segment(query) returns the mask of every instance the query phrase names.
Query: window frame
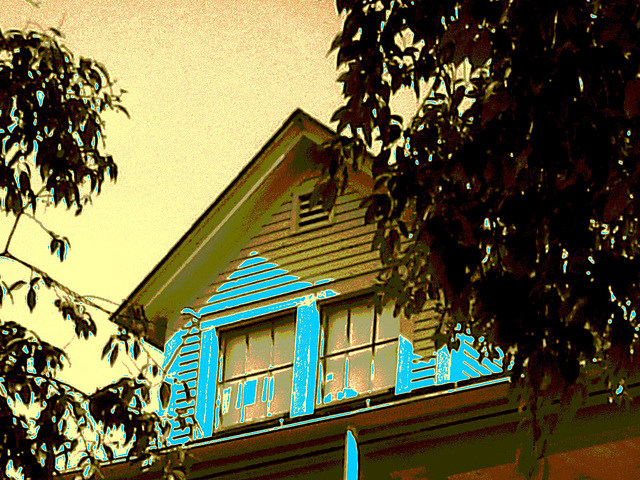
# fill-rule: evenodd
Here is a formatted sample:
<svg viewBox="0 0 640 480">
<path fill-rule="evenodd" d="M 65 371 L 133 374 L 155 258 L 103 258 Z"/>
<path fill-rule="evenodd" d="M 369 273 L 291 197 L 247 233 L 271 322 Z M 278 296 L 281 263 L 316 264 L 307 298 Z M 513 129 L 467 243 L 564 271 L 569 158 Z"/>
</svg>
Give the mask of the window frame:
<svg viewBox="0 0 640 480">
<path fill-rule="evenodd" d="M 218 331 L 219 344 L 218 369 L 218 377 L 216 381 L 216 398 L 220 403 L 216 407 L 221 409 L 216 415 L 220 422 L 214 432 L 220 433 L 239 428 L 271 421 L 284 417 L 289 413 L 291 392 L 288 393 L 288 406 L 283 410 L 273 414 L 268 411 L 272 401 L 277 397 L 270 398 L 269 391 L 267 395 L 268 401 L 261 400 L 262 389 L 266 387 L 261 379 L 270 378 L 270 382 L 275 383 L 274 377 L 279 373 L 289 370 L 292 378 L 295 358 L 296 309 L 287 309 L 267 316 L 253 319 L 249 322 L 242 322 L 226 325 Z M 248 373 L 246 364 L 250 350 L 249 345 L 249 334 L 269 325 L 271 345 L 270 357 L 267 366 Z M 227 353 L 227 347 L 229 340 L 244 336 L 244 374 L 233 374 L 227 377 L 227 365 L 229 361 Z M 277 327 L 287 324 L 291 325 L 291 352 L 289 361 L 282 363 L 275 364 L 274 356 L 275 352 L 275 339 Z M 244 418 L 244 410 L 261 402 L 265 403 L 266 416 L 237 421 L 228 425 L 223 425 L 223 416 L 233 409 L 240 410 L 240 418 Z M 255 379 L 257 380 L 257 390 L 255 402 L 249 405 L 242 404 L 240 408 L 235 408 L 243 391 L 237 388 L 238 384 L 244 385 Z M 228 411 L 224 413 L 225 389 L 235 387 L 231 392 L 228 405 Z"/>
<path fill-rule="evenodd" d="M 397 331 L 394 336 L 388 337 L 378 340 L 379 322 L 384 317 L 376 311 L 376 301 L 374 293 L 361 293 L 345 298 L 344 297 L 336 302 L 319 305 L 320 311 L 320 346 L 318 354 L 318 382 L 316 394 L 316 408 L 320 409 L 329 408 L 337 404 L 364 399 L 368 397 L 383 395 L 395 389 L 395 378 L 397 367 L 397 358 L 400 330 L 400 318 L 397 318 Z M 376 353 L 380 348 L 389 345 L 394 345 L 393 351 L 394 367 L 392 371 L 393 381 L 386 386 L 378 389 L 374 389 L 374 373 L 369 377 L 367 382 L 369 387 L 366 391 L 357 392 L 355 395 L 338 398 L 333 397 L 333 392 L 330 400 L 326 401 L 328 380 L 327 359 L 338 358 L 342 356 L 346 359 L 350 354 L 367 351 L 369 352 L 369 364 L 372 364 Z M 372 307 L 373 314 L 370 341 L 355 346 L 349 345 L 344 348 L 340 348 L 328 354 L 329 320 L 329 315 L 344 310 L 348 311 L 346 328 L 347 339 L 351 332 L 351 311 L 360 306 Z M 342 376 L 342 383 L 345 384 L 344 375 L 346 368 Z M 382 309 L 388 308 L 393 309 L 389 304 Z M 344 385 L 345 391 L 348 386 Z"/>
</svg>

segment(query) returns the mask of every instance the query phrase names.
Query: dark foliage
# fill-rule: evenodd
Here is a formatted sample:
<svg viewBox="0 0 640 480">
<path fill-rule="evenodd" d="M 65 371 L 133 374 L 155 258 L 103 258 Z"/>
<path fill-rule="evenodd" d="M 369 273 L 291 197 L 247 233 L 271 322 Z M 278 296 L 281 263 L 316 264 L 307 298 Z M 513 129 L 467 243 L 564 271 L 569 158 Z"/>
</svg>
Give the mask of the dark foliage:
<svg viewBox="0 0 640 480">
<path fill-rule="evenodd" d="M 4 191 L 2 210 L 19 215 L 28 207 L 35 214 L 38 196 L 46 193 L 55 206 L 62 202 L 69 208 L 73 205 L 79 214 L 85 202 L 81 189 L 87 187 L 88 193 L 99 192 L 106 174 L 115 180 L 117 176 L 117 169 L 112 157 L 103 153 L 104 141 L 102 113 L 109 108 L 126 112 L 120 101 L 120 94 L 115 94 L 106 68 L 98 62 L 84 58 L 76 61 L 72 53 L 51 36 L 40 33 L 11 30 L 0 34 L 0 132 L 3 144 L 2 156 L 3 162 L 0 166 L 0 185 Z M 64 257 L 64 245 L 55 244 L 52 249 L 60 248 Z"/>
<path fill-rule="evenodd" d="M 524 409 L 536 419 L 538 410 L 552 399 L 572 400 L 568 392 L 584 392 L 586 377 L 595 375 L 623 399 L 627 379 L 638 372 L 638 304 L 640 296 L 640 161 L 640 5 L 634 0 L 567 0 L 548 2 L 493 0 L 378 0 L 337 0 L 337 10 L 345 15 L 343 29 L 334 42 L 346 104 L 333 114 L 341 137 L 325 147 L 338 152 L 330 166 L 330 178 L 318 188 L 340 189 L 348 179 L 347 165 L 371 170 L 377 187 L 368 200 L 367 221 L 378 225 L 374 243 L 384 264 L 383 289 L 407 315 L 421 310 L 428 301 L 435 301 L 443 314 L 438 342 L 450 340 L 458 330 L 469 327 L 483 335 L 489 355 L 497 345 L 507 352 L 507 363 L 513 360 L 512 382 L 521 388 Z M 393 96 L 403 88 L 414 89 L 419 107 L 407 123 L 390 108 Z M 533 430 L 534 452 L 544 455 L 544 437 L 537 425 Z M 527 472 L 534 467 L 520 463 Z"/>
<path fill-rule="evenodd" d="M 71 458 L 84 458 L 81 462 L 87 478 L 93 477 L 99 470 L 99 460 L 114 459 L 114 448 L 129 446 L 128 456 L 137 460 L 149 455 L 150 448 L 161 446 L 161 422 L 155 413 L 144 412 L 143 406 L 149 402 L 149 382 L 142 373 L 137 379 L 123 378 L 118 382 L 89 395 L 57 379 L 56 375 L 64 365 L 65 355 L 63 351 L 43 341 L 34 334 L 15 322 L 5 322 L 0 325 L 0 443 L 0 462 L 4 476 L 16 473 L 26 479 L 49 479 L 56 473 L 56 467 L 64 467 Z M 111 435 L 121 433 L 112 440 Z"/>
</svg>

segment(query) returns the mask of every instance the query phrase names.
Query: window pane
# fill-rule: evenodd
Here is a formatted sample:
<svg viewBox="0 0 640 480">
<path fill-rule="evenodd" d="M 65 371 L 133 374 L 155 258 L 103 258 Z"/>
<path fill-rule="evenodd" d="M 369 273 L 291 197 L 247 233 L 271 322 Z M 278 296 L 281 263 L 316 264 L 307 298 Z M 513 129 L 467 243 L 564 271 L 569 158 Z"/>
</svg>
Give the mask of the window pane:
<svg viewBox="0 0 640 480">
<path fill-rule="evenodd" d="M 358 394 L 367 394 L 370 390 L 371 368 L 371 352 L 370 347 L 368 349 L 349 353 L 348 358 L 348 380 L 347 384 L 348 388 L 353 389 Z"/>
<path fill-rule="evenodd" d="M 247 355 L 246 374 L 250 374 L 255 372 L 267 370 L 270 364 L 272 347 L 271 340 L 271 324 L 267 324 L 258 329 L 248 332 L 248 340 L 249 346 Z"/>
<path fill-rule="evenodd" d="M 241 385 L 242 381 L 236 381 L 223 384 L 220 388 L 221 403 L 220 412 L 220 427 L 222 428 L 239 423 L 241 412 L 239 408 L 238 408 L 241 403 L 241 399 L 239 399 L 240 392 L 243 391 L 238 387 Z"/>
<path fill-rule="evenodd" d="M 244 422 L 247 422 L 261 419 L 267 417 L 267 401 L 262 401 L 265 378 L 268 385 L 268 378 L 265 374 L 249 379 L 245 382 L 245 415 Z"/>
<path fill-rule="evenodd" d="M 373 320 L 374 310 L 373 306 L 359 305 L 361 306 L 356 306 L 351 309 L 350 333 L 351 347 L 356 347 L 372 344 Z"/>
<path fill-rule="evenodd" d="M 345 303 L 330 311 L 324 317 L 325 346 L 321 362 L 324 371 L 319 380 L 322 385 L 322 403 L 325 404 L 392 388 L 395 384 L 397 348 L 400 320 L 393 317 L 393 305 L 388 305 L 378 316 L 375 311 L 375 307 L 370 297 L 355 300 L 349 304 Z"/>
<path fill-rule="evenodd" d="M 292 319 L 288 319 L 276 323 L 274 330 L 274 355 L 273 366 L 275 367 L 294 362 L 293 361 L 294 351 L 294 325 Z"/>
<path fill-rule="evenodd" d="M 269 407 L 269 411 L 273 417 L 289 411 L 291 406 L 292 374 L 292 367 L 287 368 L 273 373 L 273 392 Z M 268 398 L 270 398 L 270 393 L 268 393 Z"/>
<path fill-rule="evenodd" d="M 342 397 L 341 394 L 344 388 L 344 379 L 345 355 L 338 355 L 334 357 L 327 358 L 325 362 L 325 380 L 323 396 L 323 403 L 328 403 Z"/>
<path fill-rule="evenodd" d="M 347 337 L 347 324 L 348 310 L 343 310 L 341 311 L 334 312 L 327 315 L 327 324 L 326 353 L 329 354 L 348 348 Z"/>
<path fill-rule="evenodd" d="M 393 303 L 386 305 L 383 309 L 377 320 L 377 326 L 376 341 L 380 341 L 384 340 L 397 338 L 399 334 L 399 317 L 393 317 Z"/>
<path fill-rule="evenodd" d="M 224 360 L 224 378 L 226 379 L 237 376 L 244 375 L 245 371 L 246 343 L 245 335 L 240 335 L 236 337 L 228 338 L 226 342 L 226 350 Z"/>
<path fill-rule="evenodd" d="M 374 352 L 373 369 L 374 370 L 372 386 L 372 391 L 391 388 L 395 385 L 396 362 L 397 354 L 397 342 L 393 342 L 375 348 Z"/>
</svg>

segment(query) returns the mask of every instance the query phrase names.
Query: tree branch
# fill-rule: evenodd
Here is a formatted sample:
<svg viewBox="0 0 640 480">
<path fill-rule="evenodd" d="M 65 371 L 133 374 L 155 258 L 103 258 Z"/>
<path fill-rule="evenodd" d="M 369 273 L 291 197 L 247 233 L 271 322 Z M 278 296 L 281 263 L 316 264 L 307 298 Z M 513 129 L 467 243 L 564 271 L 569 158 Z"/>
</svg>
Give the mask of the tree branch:
<svg viewBox="0 0 640 480">
<path fill-rule="evenodd" d="M 45 225 L 33 215 L 25 212 L 21 213 L 26 216 L 32 220 L 39 226 L 48 234 L 51 235 L 53 232 L 51 230 L 47 229 Z"/>
<path fill-rule="evenodd" d="M 24 212 L 20 212 L 16 217 L 16 218 L 9 235 L 3 252 L 2 255 L 5 256 L 9 254 L 8 251 L 10 244 L 17 227 L 19 221 L 23 213 Z"/>
<path fill-rule="evenodd" d="M 50 235 L 52 232 L 47 229 L 40 221 L 36 219 L 34 215 L 27 214 L 24 210 L 25 210 L 24 205 L 21 209 L 20 214 L 16 215 L 16 219 L 7 240 L 4 251 L 2 255 L 8 254 L 10 243 L 17 228 L 18 223 L 22 215 L 26 215 L 33 220 Z M 45 191 L 45 187 L 42 187 L 36 195 L 36 199 L 38 197 Z"/>
<path fill-rule="evenodd" d="M 68 295 L 80 301 L 109 315 L 113 313 L 92 301 L 86 297 L 72 290 L 53 278 L 45 272 L 37 267 L 7 252 L 3 252 L 0 256 L 10 259 L 17 262 L 43 277 L 47 278 L 59 289 Z"/>
<path fill-rule="evenodd" d="M 116 306 L 120 306 L 120 304 L 111 300 L 107 298 L 96 295 L 84 295 L 83 298 L 90 299 L 97 299 Z"/>
</svg>

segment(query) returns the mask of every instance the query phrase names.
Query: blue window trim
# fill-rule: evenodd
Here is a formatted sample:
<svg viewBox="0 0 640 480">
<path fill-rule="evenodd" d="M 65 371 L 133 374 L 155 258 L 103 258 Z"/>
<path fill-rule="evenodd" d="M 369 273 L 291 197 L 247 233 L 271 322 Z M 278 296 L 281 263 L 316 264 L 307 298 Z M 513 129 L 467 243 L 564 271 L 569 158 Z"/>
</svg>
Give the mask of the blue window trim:
<svg viewBox="0 0 640 480">
<path fill-rule="evenodd" d="M 290 413 L 291 418 L 314 413 L 314 398 L 319 354 L 320 332 L 320 315 L 314 298 L 310 300 L 298 306 L 296 318 L 296 329 L 292 389 L 292 397 Z"/>
<path fill-rule="evenodd" d="M 294 358 L 290 417 L 295 418 L 313 414 L 316 402 L 320 353 L 320 311 L 316 301 L 338 296 L 334 290 L 326 290 L 314 295 L 309 295 L 213 319 L 202 319 L 200 326 L 202 338 L 197 378 L 195 416 L 202 435 L 209 438 L 218 426 L 220 401 L 217 397 L 217 387 L 220 380 L 218 328 L 246 320 L 250 320 L 289 310 L 296 309 Z M 401 335 L 398 342 L 395 395 L 404 394 L 426 386 L 446 384 L 477 377 L 503 372 L 502 355 L 495 361 L 484 360 L 479 362 L 479 355 L 472 347 L 473 337 L 460 333 L 461 349 L 450 352 L 445 345 L 432 358 L 425 360 L 415 354 L 413 344 Z M 175 349 L 180 347 L 184 331 L 176 333 L 167 343 L 165 358 L 171 358 Z M 174 398 L 168 410 L 171 414 Z M 170 365 L 170 372 L 177 367 Z"/>
</svg>

